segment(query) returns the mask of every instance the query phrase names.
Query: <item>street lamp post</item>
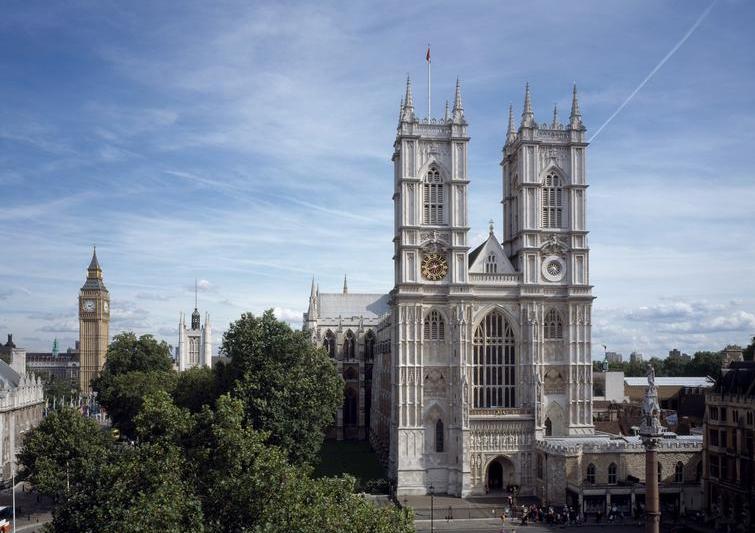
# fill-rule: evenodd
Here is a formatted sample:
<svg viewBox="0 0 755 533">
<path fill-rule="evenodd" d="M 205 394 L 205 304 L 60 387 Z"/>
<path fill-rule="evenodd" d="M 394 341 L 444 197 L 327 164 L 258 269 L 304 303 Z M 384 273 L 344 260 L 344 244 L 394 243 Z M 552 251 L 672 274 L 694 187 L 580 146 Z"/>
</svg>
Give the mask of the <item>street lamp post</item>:
<svg viewBox="0 0 755 533">
<path fill-rule="evenodd" d="M 432 484 L 431 484 L 429 488 L 430 501 L 431 505 L 431 515 L 430 519 L 431 523 L 431 533 L 434 533 L 434 488 Z"/>
</svg>

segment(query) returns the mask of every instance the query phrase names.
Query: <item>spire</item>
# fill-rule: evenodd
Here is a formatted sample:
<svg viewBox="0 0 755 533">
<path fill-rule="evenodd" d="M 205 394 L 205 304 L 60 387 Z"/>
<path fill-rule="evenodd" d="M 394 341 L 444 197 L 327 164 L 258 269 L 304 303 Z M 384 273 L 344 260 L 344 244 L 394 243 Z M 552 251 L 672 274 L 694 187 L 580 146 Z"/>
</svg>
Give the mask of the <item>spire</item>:
<svg viewBox="0 0 755 533">
<path fill-rule="evenodd" d="M 453 117 L 453 121 L 457 123 L 463 121 L 463 106 L 461 92 L 461 87 L 460 80 L 457 76 L 454 104 L 452 112 Z"/>
<path fill-rule="evenodd" d="M 558 113 L 557 104 L 554 103 L 553 116 L 552 124 L 551 125 L 551 129 L 557 129 L 559 124 L 558 117 Z"/>
<path fill-rule="evenodd" d="M 92 257 L 88 270 L 92 271 L 93 270 L 101 270 L 101 268 L 98 262 L 96 254 L 96 245 L 93 245 L 93 253 Z"/>
<path fill-rule="evenodd" d="M 343 294 L 348 294 L 347 277 L 345 273 L 344 277 L 343 290 Z"/>
<path fill-rule="evenodd" d="M 313 274 L 311 285 L 310 300 L 315 299 L 316 297 L 316 291 L 315 278 Z"/>
<path fill-rule="evenodd" d="M 508 120 L 507 139 L 507 143 L 511 142 L 515 139 L 516 135 L 516 130 L 514 122 L 513 107 L 510 103 L 509 107 Z"/>
<path fill-rule="evenodd" d="M 200 329 L 200 315 L 198 311 L 198 283 L 195 277 L 195 306 L 194 310 L 192 314 L 191 323 L 191 329 L 196 330 Z"/>
<path fill-rule="evenodd" d="M 411 122 L 415 120 L 414 113 L 414 109 L 412 89 L 411 81 L 409 76 L 407 75 L 406 90 L 405 96 L 403 101 L 401 119 L 402 121 Z"/>
<path fill-rule="evenodd" d="M 534 114 L 532 109 L 531 96 L 530 92 L 529 83 L 526 83 L 525 94 L 524 107 L 522 115 L 522 126 L 527 127 L 532 127 L 535 125 L 534 118 Z"/>
<path fill-rule="evenodd" d="M 449 101 L 447 100 L 445 102 L 444 123 L 449 121 Z"/>
<path fill-rule="evenodd" d="M 576 83 L 573 86 L 573 93 L 571 110 L 570 117 L 570 127 L 573 129 L 581 129 L 583 128 L 581 112 L 579 106 Z"/>
</svg>

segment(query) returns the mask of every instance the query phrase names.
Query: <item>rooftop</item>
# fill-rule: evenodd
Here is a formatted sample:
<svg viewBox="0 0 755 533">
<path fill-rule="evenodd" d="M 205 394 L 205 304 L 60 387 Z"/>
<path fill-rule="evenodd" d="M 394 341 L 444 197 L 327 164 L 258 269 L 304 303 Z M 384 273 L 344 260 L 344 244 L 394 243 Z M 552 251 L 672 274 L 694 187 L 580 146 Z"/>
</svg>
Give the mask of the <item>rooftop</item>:
<svg viewBox="0 0 755 533">
<path fill-rule="evenodd" d="M 692 387 L 701 387 L 706 388 L 713 387 L 715 381 L 706 375 L 705 377 L 656 377 L 655 382 L 657 387 L 669 386 Z M 646 377 L 625 377 L 624 380 L 625 385 L 633 387 L 646 387 L 648 382 Z"/>
<path fill-rule="evenodd" d="M 388 303 L 389 296 L 385 294 L 353 293 L 321 293 L 318 298 L 319 310 L 319 318 L 357 317 L 361 316 L 368 319 L 373 318 L 378 318 L 388 312 L 389 308 Z"/>
</svg>

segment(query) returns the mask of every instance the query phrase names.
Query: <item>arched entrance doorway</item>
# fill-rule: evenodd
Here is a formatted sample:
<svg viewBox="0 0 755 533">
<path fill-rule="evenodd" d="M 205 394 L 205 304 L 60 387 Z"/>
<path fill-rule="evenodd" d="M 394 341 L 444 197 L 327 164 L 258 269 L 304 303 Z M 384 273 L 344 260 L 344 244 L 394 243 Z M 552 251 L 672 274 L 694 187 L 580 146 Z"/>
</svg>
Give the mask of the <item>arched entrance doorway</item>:
<svg viewBox="0 0 755 533">
<path fill-rule="evenodd" d="M 487 469 L 486 486 L 487 492 L 504 491 L 507 486 L 515 483 L 514 476 L 514 468 L 512 463 L 507 457 L 498 457 L 490 462 Z"/>
</svg>

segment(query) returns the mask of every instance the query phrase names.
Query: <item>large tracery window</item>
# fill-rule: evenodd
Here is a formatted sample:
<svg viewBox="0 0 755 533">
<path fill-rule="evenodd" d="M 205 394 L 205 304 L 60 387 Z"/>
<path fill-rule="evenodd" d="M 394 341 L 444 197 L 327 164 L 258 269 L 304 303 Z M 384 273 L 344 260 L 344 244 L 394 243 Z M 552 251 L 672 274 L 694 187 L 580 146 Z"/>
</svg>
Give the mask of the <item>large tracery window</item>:
<svg viewBox="0 0 755 533">
<path fill-rule="evenodd" d="M 561 228 L 563 220 L 562 214 L 563 210 L 562 188 L 561 179 L 556 174 L 548 174 L 545 179 L 542 190 L 542 228 Z"/>
<path fill-rule="evenodd" d="M 344 358 L 349 359 L 353 359 L 355 352 L 355 342 L 354 335 L 350 329 L 346 334 L 343 345 L 343 354 Z"/>
<path fill-rule="evenodd" d="M 423 222 L 426 224 L 440 225 L 444 224 L 444 189 L 439 172 L 434 166 L 428 170 L 423 188 Z"/>
<path fill-rule="evenodd" d="M 443 318 L 438 311 L 432 311 L 425 317 L 423 328 L 423 334 L 424 340 L 445 340 L 445 326 Z"/>
<path fill-rule="evenodd" d="M 551 309 L 546 313 L 544 324 L 544 335 L 545 339 L 559 339 L 563 338 L 563 327 L 560 315 L 555 309 Z"/>
<path fill-rule="evenodd" d="M 336 353 L 336 341 L 335 336 L 332 331 L 328 330 L 325 336 L 324 340 L 323 345 L 328 352 L 331 357 L 335 357 Z"/>
<path fill-rule="evenodd" d="M 516 382 L 515 369 L 515 342 L 512 328 L 502 314 L 496 310 L 487 315 L 475 330 L 474 339 L 473 381 L 472 386 L 473 404 L 475 408 L 512 407 L 516 406 L 515 393 Z"/>
</svg>

